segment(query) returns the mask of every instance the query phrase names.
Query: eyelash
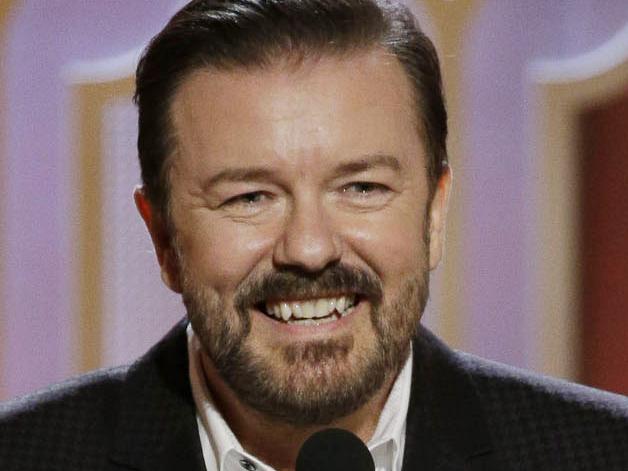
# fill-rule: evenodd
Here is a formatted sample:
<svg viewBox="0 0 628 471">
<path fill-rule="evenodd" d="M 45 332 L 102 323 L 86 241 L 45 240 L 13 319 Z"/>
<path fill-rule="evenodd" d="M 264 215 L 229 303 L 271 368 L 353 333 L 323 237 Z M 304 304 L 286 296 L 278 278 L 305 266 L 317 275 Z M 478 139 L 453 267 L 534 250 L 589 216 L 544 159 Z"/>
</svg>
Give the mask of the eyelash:
<svg viewBox="0 0 628 471">
<path fill-rule="evenodd" d="M 252 205 L 259 202 L 259 198 L 269 198 L 264 192 L 258 191 L 246 193 L 230 198 L 224 202 L 221 206 L 235 205 L 237 204 Z"/>
<path fill-rule="evenodd" d="M 364 181 L 360 181 L 350 183 L 342 187 L 341 193 L 350 197 L 363 198 L 382 196 L 391 191 L 388 187 L 379 183 Z M 223 207 L 230 207 L 239 206 L 253 209 L 252 208 L 257 205 L 265 202 L 271 197 L 263 191 L 253 191 L 238 195 L 228 199 L 220 205 Z"/>
<path fill-rule="evenodd" d="M 389 188 L 384 185 L 378 183 L 370 182 L 353 182 L 343 187 L 342 192 L 344 193 L 348 193 L 352 187 L 355 188 L 359 187 L 361 188 L 357 191 L 354 192 L 358 194 L 364 196 L 375 193 L 387 192 Z"/>
</svg>

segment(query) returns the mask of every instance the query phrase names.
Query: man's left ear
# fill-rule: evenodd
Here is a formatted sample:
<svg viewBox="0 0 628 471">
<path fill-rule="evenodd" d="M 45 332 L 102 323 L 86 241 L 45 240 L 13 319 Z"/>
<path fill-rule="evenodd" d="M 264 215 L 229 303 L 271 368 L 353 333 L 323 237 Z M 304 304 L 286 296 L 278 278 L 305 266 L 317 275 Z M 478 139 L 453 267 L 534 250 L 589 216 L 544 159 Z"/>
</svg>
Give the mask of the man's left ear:
<svg viewBox="0 0 628 471">
<path fill-rule="evenodd" d="M 429 266 L 430 270 L 435 269 L 439 264 L 442 258 L 445 244 L 446 222 L 449 202 L 449 198 L 452 184 L 452 173 L 449 166 L 445 166 L 438 181 L 429 209 L 429 232 L 430 236 L 429 245 Z"/>
</svg>

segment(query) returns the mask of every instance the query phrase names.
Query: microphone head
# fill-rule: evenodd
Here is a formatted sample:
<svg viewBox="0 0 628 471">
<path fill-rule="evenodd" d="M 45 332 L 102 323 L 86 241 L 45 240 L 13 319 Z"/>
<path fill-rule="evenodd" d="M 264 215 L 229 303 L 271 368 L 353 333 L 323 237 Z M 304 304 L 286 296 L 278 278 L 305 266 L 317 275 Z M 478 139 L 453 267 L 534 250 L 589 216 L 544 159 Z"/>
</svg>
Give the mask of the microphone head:
<svg viewBox="0 0 628 471">
<path fill-rule="evenodd" d="M 376 471 L 373 459 L 366 445 L 354 434 L 346 430 L 335 428 L 329 428 L 315 433 L 308 438 L 300 449 L 297 459 L 295 471 L 344 471 L 348 470 L 363 471 Z"/>
</svg>

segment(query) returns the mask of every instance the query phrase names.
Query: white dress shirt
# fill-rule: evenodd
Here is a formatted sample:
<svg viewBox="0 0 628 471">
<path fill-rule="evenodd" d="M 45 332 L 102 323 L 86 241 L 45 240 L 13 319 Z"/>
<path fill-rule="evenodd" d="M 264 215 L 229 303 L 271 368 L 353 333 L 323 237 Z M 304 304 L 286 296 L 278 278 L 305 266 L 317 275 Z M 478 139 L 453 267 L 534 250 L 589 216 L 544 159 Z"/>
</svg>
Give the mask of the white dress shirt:
<svg viewBox="0 0 628 471">
<path fill-rule="evenodd" d="M 197 412 L 197 422 L 204 461 L 208 471 L 275 471 L 273 468 L 245 451 L 217 408 L 214 403 L 207 385 L 201 361 L 201 345 L 191 326 L 188 325 L 187 332 L 190 382 Z M 405 441 L 406 418 L 409 402 L 412 368 L 412 354 L 410 354 L 402 370 L 395 381 L 381 414 L 374 434 L 367 444 L 375 463 L 376 471 L 401 471 Z"/>
</svg>

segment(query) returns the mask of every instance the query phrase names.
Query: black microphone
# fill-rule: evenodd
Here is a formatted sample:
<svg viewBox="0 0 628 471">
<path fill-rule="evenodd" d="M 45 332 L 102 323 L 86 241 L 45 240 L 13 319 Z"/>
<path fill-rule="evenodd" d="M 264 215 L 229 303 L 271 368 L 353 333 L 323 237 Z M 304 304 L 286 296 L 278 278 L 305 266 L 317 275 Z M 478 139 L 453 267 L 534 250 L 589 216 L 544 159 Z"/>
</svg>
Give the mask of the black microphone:
<svg viewBox="0 0 628 471">
<path fill-rule="evenodd" d="M 345 471 L 349 470 L 360 471 L 375 471 L 375 465 L 372 457 L 366 445 L 354 434 L 346 430 L 335 428 L 329 428 L 315 433 L 308 438 L 300 449 L 297 459 L 295 471 Z"/>
</svg>

